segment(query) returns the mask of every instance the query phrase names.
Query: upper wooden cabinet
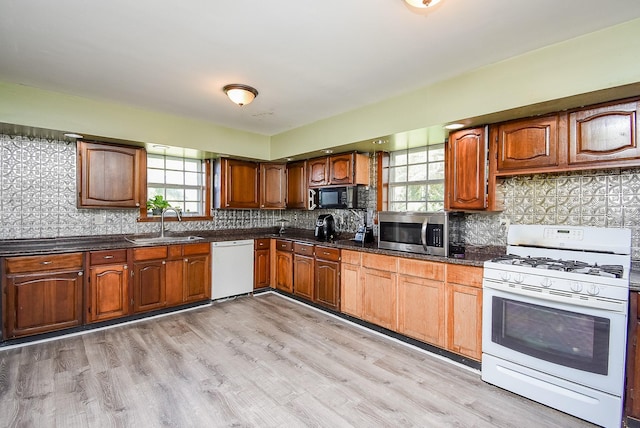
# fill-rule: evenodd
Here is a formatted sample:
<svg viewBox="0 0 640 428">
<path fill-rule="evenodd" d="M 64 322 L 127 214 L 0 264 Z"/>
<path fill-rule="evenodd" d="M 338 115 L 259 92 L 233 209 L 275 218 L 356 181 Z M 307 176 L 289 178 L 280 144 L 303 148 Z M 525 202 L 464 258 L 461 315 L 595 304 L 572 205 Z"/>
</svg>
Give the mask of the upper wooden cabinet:
<svg viewBox="0 0 640 428">
<path fill-rule="evenodd" d="M 141 195 L 147 194 L 141 186 L 146 186 L 146 150 L 139 148 L 78 141 L 77 146 L 77 175 L 78 197 L 77 204 L 79 208 L 139 208 L 141 203 Z"/>
<path fill-rule="evenodd" d="M 286 208 L 293 209 L 307 209 L 308 205 L 307 161 L 298 161 L 296 162 L 288 163 L 286 168 L 287 170 L 287 193 Z"/>
<path fill-rule="evenodd" d="M 445 208 L 453 210 L 482 210 L 488 207 L 487 192 L 487 152 L 486 127 L 463 130 L 449 134 L 446 150 L 446 164 L 445 187 L 446 191 L 445 202 Z"/>
<path fill-rule="evenodd" d="M 569 150 L 568 165 L 573 166 L 581 166 L 593 164 L 599 167 L 637 165 L 640 159 L 640 149 L 637 138 L 637 132 L 639 121 L 640 99 L 617 104 L 604 104 L 576 111 L 569 112 Z"/>
<path fill-rule="evenodd" d="M 349 153 L 314 159 L 308 161 L 308 171 L 309 187 L 318 187 L 334 185 L 369 185 L 369 159 L 367 155 L 355 153 Z"/>
<path fill-rule="evenodd" d="M 259 208 L 260 204 L 259 193 L 259 164 L 254 162 L 224 158 L 215 161 L 214 166 L 214 204 L 215 208 Z"/>
<path fill-rule="evenodd" d="M 260 208 L 265 209 L 282 209 L 286 208 L 287 194 L 287 167 L 285 163 L 260 163 Z"/>
<path fill-rule="evenodd" d="M 559 163 L 558 152 L 558 125 L 559 119 L 558 115 L 513 121 L 500 124 L 492 128 L 492 143 L 496 144 L 495 150 L 496 156 L 496 166 L 498 172 L 507 172 L 511 170 L 534 170 L 541 167 L 556 167 Z"/>
</svg>

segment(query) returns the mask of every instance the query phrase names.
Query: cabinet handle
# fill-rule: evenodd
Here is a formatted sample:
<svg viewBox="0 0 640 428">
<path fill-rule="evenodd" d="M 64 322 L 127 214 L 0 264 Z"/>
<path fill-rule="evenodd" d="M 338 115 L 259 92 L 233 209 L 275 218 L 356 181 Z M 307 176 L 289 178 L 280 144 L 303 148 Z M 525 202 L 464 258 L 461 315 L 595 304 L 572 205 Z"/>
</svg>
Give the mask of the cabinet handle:
<svg viewBox="0 0 640 428">
<path fill-rule="evenodd" d="M 83 272 L 81 270 L 79 273 L 78 271 L 78 276 L 83 276 Z"/>
<path fill-rule="evenodd" d="M 103 257 L 105 259 L 112 259 L 115 257 L 112 255 L 108 255 Z"/>
<path fill-rule="evenodd" d="M 166 261 L 162 261 L 162 264 L 165 265 L 166 265 Z"/>
<path fill-rule="evenodd" d="M 126 266 L 125 264 L 123 267 L 124 270 L 127 270 L 128 268 L 127 264 Z"/>
<path fill-rule="evenodd" d="M 323 255 L 329 255 L 329 253 L 327 252 L 323 252 Z"/>
<path fill-rule="evenodd" d="M 43 265 L 48 265 L 54 263 L 51 261 L 44 261 L 40 263 Z"/>
<path fill-rule="evenodd" d="M 190 259 L 186 258 L 184 260 L 185 263 L 189 262 L 189 260 Z"/>
</svg>

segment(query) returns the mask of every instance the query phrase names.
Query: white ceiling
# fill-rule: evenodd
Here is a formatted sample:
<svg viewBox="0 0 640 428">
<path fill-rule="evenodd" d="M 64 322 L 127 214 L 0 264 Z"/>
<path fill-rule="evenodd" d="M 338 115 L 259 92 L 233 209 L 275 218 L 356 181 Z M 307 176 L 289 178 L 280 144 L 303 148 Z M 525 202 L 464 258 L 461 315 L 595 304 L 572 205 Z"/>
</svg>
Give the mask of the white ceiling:
<svg viewBox="0 0 640 428">
<path fill-rule="evenodd" d="M 528 51 L 640 17 L 640 0 L 445 0 L 428 11 L 416 11 L 400 0 L 225 0 L 111 0 L 105 1 L 67 0 L 0 0 L 0 80 L 84 97 L 116 102 L 203 120 L 237 129 L 272 135 L 429 85 L 436 82 Z M 221 90 L 227 83 L 243 83 L 256 87 L 260 93 L 253 103 L 241 108 L 231 103 Z"/>
</svg>

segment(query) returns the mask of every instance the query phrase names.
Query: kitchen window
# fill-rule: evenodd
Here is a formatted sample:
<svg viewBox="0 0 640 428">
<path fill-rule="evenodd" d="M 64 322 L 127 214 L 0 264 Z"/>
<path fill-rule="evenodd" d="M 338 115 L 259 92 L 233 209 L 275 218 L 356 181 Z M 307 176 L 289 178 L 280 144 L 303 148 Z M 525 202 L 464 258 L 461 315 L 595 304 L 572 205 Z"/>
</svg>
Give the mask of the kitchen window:
<svg viewBox="0 0 640 428">
<path fill-rule="evenodd" d="M 193 159 L 156 154 L 147 154 L 147 198 L 152 198 L 157 195 L 162 195 L 172 207 L 180 210 L 183 219 L 201 219 L 210 217 L 210 164 L 208 160 Z M 151 217 L 151 213 L 146 211 L 145 206 L 145 213 L 140 217 Z"/>
<path fill-rule="evenodd" d="M 438 211 L 444 209 L 444 196 L 445 154 L 444 143 L 390 152 L 389 157 L 388 208 L 392 211 Z"/>
</svg>

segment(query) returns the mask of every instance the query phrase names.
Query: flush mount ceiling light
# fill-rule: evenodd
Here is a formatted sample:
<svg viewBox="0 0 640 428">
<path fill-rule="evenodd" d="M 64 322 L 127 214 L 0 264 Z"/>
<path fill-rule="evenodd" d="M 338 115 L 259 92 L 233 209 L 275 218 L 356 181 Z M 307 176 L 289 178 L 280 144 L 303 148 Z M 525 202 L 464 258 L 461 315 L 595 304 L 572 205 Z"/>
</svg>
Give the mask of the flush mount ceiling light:
<svg viewBox="0 0 640 428">
<path fill-rule="evenodd" d="M 84 136 L 76 133 L 65 133 L 64 136 L 70 138 L 80 139 Z"/>
<path fill-rule="evenodd" d="M 258 94 L 258 91 L 254 88 L 247 85 L 241 84 L 230 84 L 223 87 L 223 90 L 230 100 L 240 106 L 248 104 L 252 102 Z"/>
<path fill-rule="evenodd" d="M 455 130 L 463 128 L 465 125 L 461 123 L 450 123 L 452 124 L 445 125 L 444 128 L 450 130 Z"/>
<path fill-rule="evenodd" d="M 411 6 L 418 8 L 425 8 L 433 6 L 440 2 L 440 0 L 405 0 L 405 2 Z"/>
</svg>

